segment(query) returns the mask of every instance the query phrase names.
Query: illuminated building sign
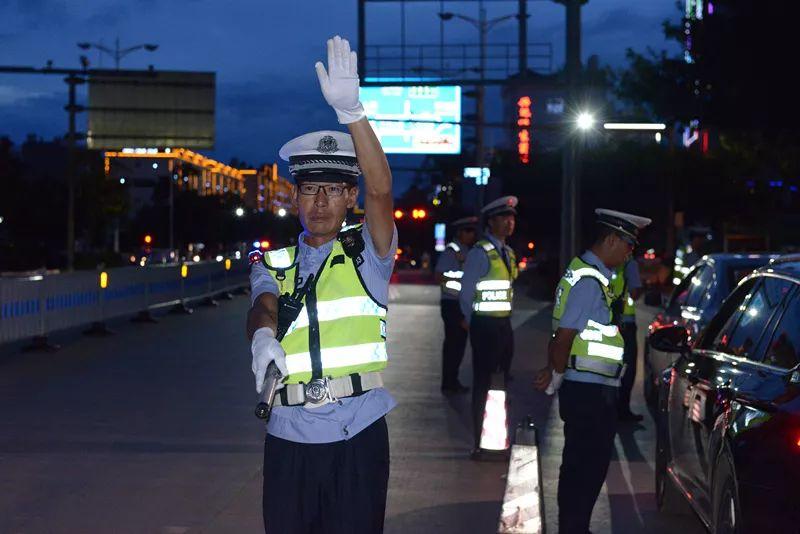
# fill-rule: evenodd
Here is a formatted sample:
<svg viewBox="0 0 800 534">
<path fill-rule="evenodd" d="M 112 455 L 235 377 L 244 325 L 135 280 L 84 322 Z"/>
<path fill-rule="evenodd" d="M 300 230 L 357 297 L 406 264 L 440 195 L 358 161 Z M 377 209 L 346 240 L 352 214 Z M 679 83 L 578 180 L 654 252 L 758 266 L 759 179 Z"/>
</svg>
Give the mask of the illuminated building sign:
<svg viewBox="0 0 800 534">
<path fill-rule="evenodd" d="M 445 232 L 446 228 L 444 223 L 436 223 L 434 227 L 435 249 L 438 253 L 444 251 L 446 247 L 445 242 Z"/>
<path fill-rule="evenodd" d="M 485 167 L 482 168 L 478 167 L 464 167 L 463 177 L 466 179 L 474 179 L 476 185 L 488 185 L 488 181 L 490 177 L 491 173 L 489 168 Z"/>
<path fill-rule="evenodd" d="M 532 116 L 531 105 L 531 99 L 527 96 L 521 96 L 517 102 L 518 112 L 517 123 L 518 129 L 518 151 L 520 163 L 528 164 L 530 160 L 530 148 L 531 144 L 530 129 Z"/>
<path fill-rule="evenodd" d="M 369 119 L 386 153 L 405 154 L 459 154 L 461 150 L 461 86 L 415 86 L 411 87 L 381 86 L 379 87 L 360 87 L 360 98 Z"/>
</svg>

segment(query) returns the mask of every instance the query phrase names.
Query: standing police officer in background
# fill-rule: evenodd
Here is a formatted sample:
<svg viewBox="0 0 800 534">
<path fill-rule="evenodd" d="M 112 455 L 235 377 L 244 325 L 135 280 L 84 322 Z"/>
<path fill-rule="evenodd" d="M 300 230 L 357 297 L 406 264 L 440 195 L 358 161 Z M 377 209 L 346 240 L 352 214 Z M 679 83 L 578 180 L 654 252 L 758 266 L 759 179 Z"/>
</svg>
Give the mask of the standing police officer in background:
<svg viewBox="0 0 800 534">
<path fill-rule="evenodd" d="M 454 238 L 441 254 L 435 267 L 436 276 L 441 288 L 441 315 L 444 322 L 444 339 L 442 353 L 442 372 L 441 391 L 446 394 L 465 393 L 470 390 L 459 382 L 458 373 L 466 345 L 469 327 L 460 309 L 459 300 L 464 262 L 469 251 L 476 241 L 478 217 L 465 217 L 452 222 L 451 227 L 455 233 Z"/>
<path fill-rule="evenodd" d="M 318 62 L 316 68 L 323 95 L 352 136 L 333 131 L 313 132 L 290 141 L 280 150 L 281 157 L 288 160 L 296 184 L 292 195 L 304 230 L 296 246 L 269 252 L 251 266 L 252 306 L 248 314 L 247 331 L 252 340 L 252 364 L 257 392 L 261 390 L 268 365 L 274 361 L 283 375 L 283 386 L 278 392 L 265 439 L 263 501 L 265 531 L 273 533 L 380 533 L 383 529 L 389 471 L 389 444 L 385 416 L 396 404 L 383 387 L 379 371 L 386 366 L 386 305 L 397 240 L 393 217 L 392 179 L 387 160 L 359 101 L 359 82 L 356 57 L 346 41 L 337 36 L 328 41 L 328 69 Z M 356 205 L 360 170 L 365 176 L 365 224 L 347 229 L 342 227 L 348 210 Z M 287 328 L 285 319 L 288 308 L 297 311 Z M 279 329 L 286 334 L 279 342 L 275 337 Z"/>
<path fill-rule="evenodd" d="M 571 261 L 557 288 L 553 316 L 553 334 L 548 347 L 548 366 L 538 371 L 534 380 L 535 387 L 551 394 L 558 390 L 560 415 L 564 423 L 564 446 L 558 487 L 559 529 L 561 533 L 586 534 L 589 530 L 592 511 L 606 476 L 612 453 L 618 418 L 618 390 L 623 372 L 624 341 L 618 327 L 613 322 L 611 306 L 614 297 L 610 287 L 612 272 L 627 261 L 637 244 L 639 230 L 650 223 L 650 219 L 612 210 L 598 209 L 596 238 L 591 248 Z"/>
<path fill-rule="evenodd" d="M 611 277 L 611 290 L 614 296 L 612 304 L 612 311 L 614 315 L 614 324 L 618 325 L 624 341 L 624 355 L 623 362 L 626 368 L 620 383 L 618 412 L 620 421 L 625 422 L 639 422 L 643 420 L 643 415 L 632 412 L 630 408 L 630 398 L 637 370 L 638 350 L 635 301 L 640 297 L 642 286 L 638 262 L 632 256 L 625 264 L 616 268 Z"/>
<path fill-rule="evenodd" d="M 461 310 L 468 323 L 472 351 L 473 375 L 472 408 L 475 453 L 479 450 L 484 408 L 493 373 L 501 371 L 508 380 L 514 346 L 513 331 L 510 320 L 513 294 L 512 285 L 518 274 L 516 258 L 512 249 L 506 245 L 506 239 L 514 233 L 517 199 L 513 196 L 506 196 L 489 203 L 481 211 L 486 230 L 484 235 L 468 253 L 464 266 L 460 299 Z"/>
</svg>

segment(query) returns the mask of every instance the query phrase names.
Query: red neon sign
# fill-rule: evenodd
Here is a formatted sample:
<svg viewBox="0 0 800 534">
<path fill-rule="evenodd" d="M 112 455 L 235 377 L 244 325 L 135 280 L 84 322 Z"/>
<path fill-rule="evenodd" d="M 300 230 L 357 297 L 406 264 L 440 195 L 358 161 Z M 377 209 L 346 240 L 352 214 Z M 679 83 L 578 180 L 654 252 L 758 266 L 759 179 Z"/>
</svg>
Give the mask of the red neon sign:
<svg viewBox="0 0 800 534">
<path fill-rule="evenodd" d="M 523 96 L 518 99 L 517 105 L 518 107 L 518 113 L 517 124 L 519 128 L 518 133 L 518 152 L 521 163 L 528 164 L 530 160 L 530 129 L 532 117 L 531 100 L 529 96 Z"/>
</svg>

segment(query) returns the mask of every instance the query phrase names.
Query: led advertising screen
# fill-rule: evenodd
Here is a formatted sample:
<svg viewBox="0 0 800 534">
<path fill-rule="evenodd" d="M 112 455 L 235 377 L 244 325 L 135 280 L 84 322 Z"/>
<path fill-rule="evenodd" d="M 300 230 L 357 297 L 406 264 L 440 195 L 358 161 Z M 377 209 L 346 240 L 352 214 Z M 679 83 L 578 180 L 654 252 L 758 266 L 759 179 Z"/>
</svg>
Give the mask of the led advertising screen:
<svg viewBox="0 0 800 534">
<path fill-rule="evenodd" d="M 383 86 L 383 87 L 361 87 L 361 101 L 386 154 L 459 154 L 461 150 L 461 86 L 417 86 L 405 87 Z"/>
</svg>

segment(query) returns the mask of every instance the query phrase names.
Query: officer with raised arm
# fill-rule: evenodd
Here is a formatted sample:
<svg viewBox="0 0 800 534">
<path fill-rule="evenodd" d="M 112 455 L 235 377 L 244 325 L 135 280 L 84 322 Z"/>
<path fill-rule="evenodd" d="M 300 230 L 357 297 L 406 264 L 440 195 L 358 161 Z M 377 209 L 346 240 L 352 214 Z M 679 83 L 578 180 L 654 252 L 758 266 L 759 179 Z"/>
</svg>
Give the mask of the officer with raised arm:
<svg viewBox="0 0 800 534">
<path fill-rule="evenodd" d="M 386 335 L 386 305 L 397 240 L 393 217 L 392 179 L 387 160 L 360 103 L 356 55 L 347 41 L 337 36 L 328 41 L 328 65 L 315 64 L 322 93 L 351 135 L 336 131 L 315 132 L 298 137 L 284 145 L 279 155 L 288 162 L 295 181 L 293 197 L 303 229 L 296 246 L 257 255 L 251 269 L 252 307 L 248 314 L 247 331 L 252 340 L 252 365 L 257 391 L 261 390 L 269 363 L 274 362 L 284 376 L 267 429 L 264 457 L 263 510 L 266 533 L 380 533 L 383 529 L 389 471 L 389 443 L 385 416 L 396 404 L 384 387 L 380 371 L 387 366 Z M 365 224 L 343 229 L 347 211 L 357 205 L 358 174 L 364 173 Z"/>
</svg>

